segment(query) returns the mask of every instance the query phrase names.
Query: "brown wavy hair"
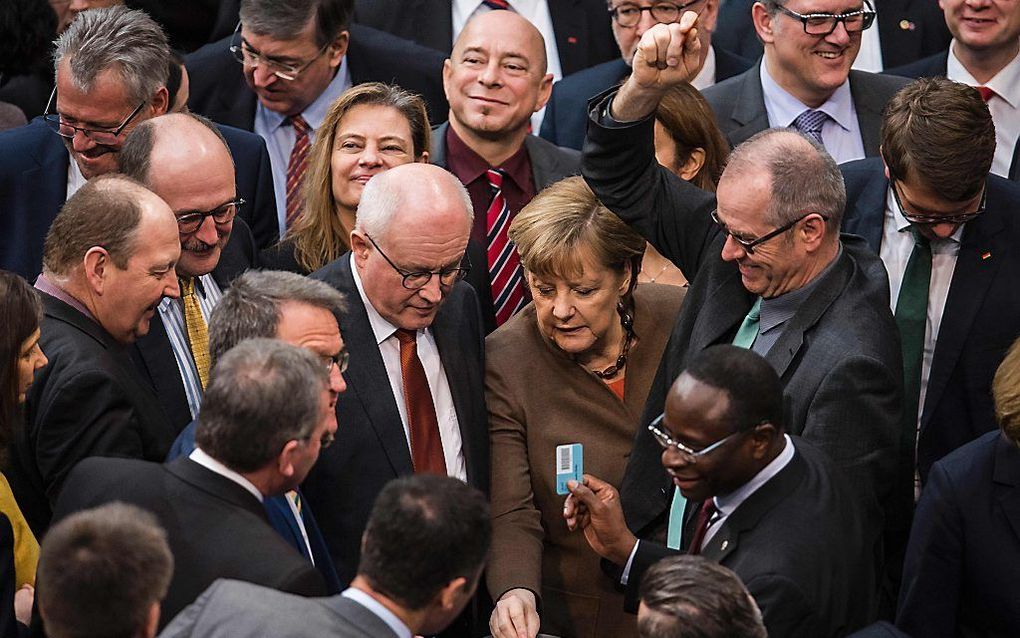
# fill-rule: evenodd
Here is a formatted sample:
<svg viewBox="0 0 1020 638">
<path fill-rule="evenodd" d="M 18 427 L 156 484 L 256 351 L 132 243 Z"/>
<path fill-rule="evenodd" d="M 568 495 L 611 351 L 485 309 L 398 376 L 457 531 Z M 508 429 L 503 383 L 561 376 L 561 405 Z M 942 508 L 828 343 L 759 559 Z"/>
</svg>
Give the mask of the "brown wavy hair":
<svg viewBox="0 0 1020 638">
<path fill-rule="evenodd" d="M 701 148 L 705 151 L 704 164 L 691 182 L 700 188 L 714 192 L 721 176 L 730 152 L 729 144 L 717 125 L 714 113 L 699 91 L 686 82 L 672 87 L 664 94 L 656 110 L 655 118 L 669 134 L 676 147 L 676 166 L 666 167 L 674 171 L 682 167 L 694 149 Z"/>
</svg>

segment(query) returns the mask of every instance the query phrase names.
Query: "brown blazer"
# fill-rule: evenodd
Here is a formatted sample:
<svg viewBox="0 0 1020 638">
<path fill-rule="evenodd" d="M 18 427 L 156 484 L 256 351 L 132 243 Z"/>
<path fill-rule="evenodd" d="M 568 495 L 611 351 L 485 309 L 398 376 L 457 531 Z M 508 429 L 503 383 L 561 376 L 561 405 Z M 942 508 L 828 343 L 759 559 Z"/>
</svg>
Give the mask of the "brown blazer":
<svg viewBox="0 0 1020 638">
<path fill-rule="evenodd" d="M 639 340 L 628 357 L 623 402 L 599 379 L 586 371 L 539 334 L 534 306 L 530 305 L 486 339 L 486 399 L 489 412 L 492 459 L 491 499 L 494 530 L 486 583 L 495 600 L 514 587 L 527 588 L 541 595 L 542 631 L 566 638 L 622 637 L 637 636 L 635 617 L 624 613 L 622 596 L 600 569 L 598 556 L 588 547 L 581 533 L 569 533 L 562 517 L 563 497 L 555 494 L 554 447 L 564 443 L 583 443 L 584 471 L 618 486 L 622 478 L 640 416 L 686 288 L 648 283 L 635 288 L 635 332 Z"/>
</svg>

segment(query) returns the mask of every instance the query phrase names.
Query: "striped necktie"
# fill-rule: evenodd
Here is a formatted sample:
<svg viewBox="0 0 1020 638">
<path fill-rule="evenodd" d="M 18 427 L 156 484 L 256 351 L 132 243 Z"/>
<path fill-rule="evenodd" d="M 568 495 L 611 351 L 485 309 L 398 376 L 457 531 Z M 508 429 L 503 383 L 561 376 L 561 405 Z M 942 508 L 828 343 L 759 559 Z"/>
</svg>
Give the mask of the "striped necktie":
<svg viewBox="0 0 1020 638">
<path fill-rule="evenodd" d="M 188 338 L 188 342 L 203 390 L 207 387 L 209 375 L 210 361 L 207 324 L 201 310 L 200 304 L 195 287 L 194 278 L 180 278 L 180 285 L 185 326 Z"/>
<path fill-rule="evenodd" d="M 302 187 L 304 176 L 307 169 L 310 147 L 309 125 L 300 114 L 289 118 L 289 123 L 293 126 L 295 133 L 295 142 L 292 148 L 287 169 L 286 196 L 286 225 L 289 229 L 300 215 L 304 205 L 304 197 Z"/>
<path fill-rule="evenodd" d="M 488 169 L 487 174 L 490 187 L 494 194 L 487 211 L 487 257 L 491 294 L 497 327 L 504 323 L 525 305 L 525 296 L 522 270 L 519 256 L 515 246 L 509 241 L 508 230 L 511 221 L 509 207 L 502 190 L 503 181 L 506 175 L 501 169 Z"/>
</svg>

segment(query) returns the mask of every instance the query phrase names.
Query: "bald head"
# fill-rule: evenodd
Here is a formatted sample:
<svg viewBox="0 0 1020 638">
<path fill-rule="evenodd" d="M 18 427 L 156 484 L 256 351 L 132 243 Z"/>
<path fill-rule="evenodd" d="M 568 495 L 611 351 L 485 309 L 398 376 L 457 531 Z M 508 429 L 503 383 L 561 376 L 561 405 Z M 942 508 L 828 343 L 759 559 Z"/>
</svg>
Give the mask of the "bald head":
<svg viewBox="0 0 1020 638">
<path fill-rule="evenodd" d="M 473 217 L 473 210 L 466 190 L 457 178 L 446 170 L 434 165 L 421 163 L 410 163 L 395 167 L 372 178 L 364 190 L 358 211 L 357 228 L 376 238 L 386 237 L 390 227 L 399 227 L 402 231 L 410 224 L 421 227 L 427 235 L 429 228 L 439 225 L 470 228 Z"/>
<path fill-rule="evenodd" d="M 474 42 L 499 37 L 515 44 L 511 47 L 534 62 L 534 70 L 540 77 L 546 73 L 548 64 L 544 38 L 540 31 L 529 21 L 514 11 L 500 11 L 496 10 L 479 14 L 467 22 L 454 43 L 451 57 L 456 56 L 459 51 Z"/>
</svg>

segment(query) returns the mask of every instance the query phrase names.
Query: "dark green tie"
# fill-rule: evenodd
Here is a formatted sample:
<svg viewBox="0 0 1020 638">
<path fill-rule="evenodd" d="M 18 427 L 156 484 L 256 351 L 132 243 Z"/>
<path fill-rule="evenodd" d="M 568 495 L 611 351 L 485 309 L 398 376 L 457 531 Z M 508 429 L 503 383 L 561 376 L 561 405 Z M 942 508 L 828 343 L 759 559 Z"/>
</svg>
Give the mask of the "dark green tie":
<svg viewBox="0 0 1020 638">
<path fill-rule="evenodd" d="M 932 255 L 929 240 L 918 233 L 912 226 L 910 230 L 914 237 L 914 245 L 904 273 L 896 305 L 895 319 L 900 331 L 903 357 L 904 381 L 904 423 L 909 425 L 908 432 L 915 435 L 918 415 L 922 365 L 926 330 L 928 298 L 932 266 Z"/>
<path fill-rule="evenodd" d="M 760 323 L 760 310 L 762 298 L 758 297 L 746 316 L 738 330 L 732 342 L 732 345 L 746 349 L 750 349 L 757 337 Z"/>
</svg>

